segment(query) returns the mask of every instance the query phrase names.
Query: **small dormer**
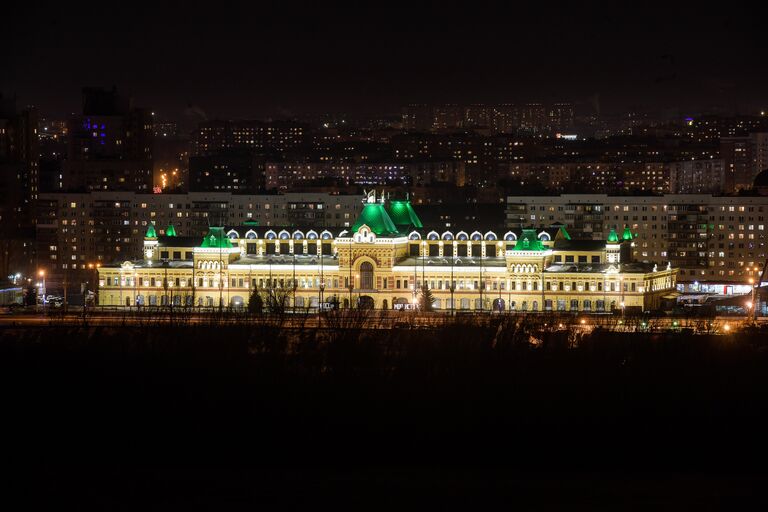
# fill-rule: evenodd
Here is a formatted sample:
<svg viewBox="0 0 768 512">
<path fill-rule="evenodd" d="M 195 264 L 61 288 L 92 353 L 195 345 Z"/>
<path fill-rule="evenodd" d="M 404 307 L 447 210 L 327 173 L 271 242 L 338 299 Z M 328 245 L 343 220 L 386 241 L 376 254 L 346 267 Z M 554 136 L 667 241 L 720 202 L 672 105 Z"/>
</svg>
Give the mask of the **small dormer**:
<svg viewBox="0 0 768 512">
<path fill-rule="evenodd" d="M 156 252 L 158 244 L 158 240 L 154 225 L 150 223 L 147 230 L 144 238 L 143 249 L 145 259 L 150 260 L 154 259 Z"/>
<path fill-rule="evenodd" d="M 620 243 L 619 238 L 614 228 L 612 228 L 609 234 L 607 239 L 605 253 L 606 251 L 606 261 L 612 264 L 619 263 L 621 258 L 620 251 Z"/>
<path fill-rule="evenodd" d="M 357 230 L 353 236 L 355 243 L 374 243 L 376 239 L 376 235 L 367 224 L 362 224 Z"/>
</svg>

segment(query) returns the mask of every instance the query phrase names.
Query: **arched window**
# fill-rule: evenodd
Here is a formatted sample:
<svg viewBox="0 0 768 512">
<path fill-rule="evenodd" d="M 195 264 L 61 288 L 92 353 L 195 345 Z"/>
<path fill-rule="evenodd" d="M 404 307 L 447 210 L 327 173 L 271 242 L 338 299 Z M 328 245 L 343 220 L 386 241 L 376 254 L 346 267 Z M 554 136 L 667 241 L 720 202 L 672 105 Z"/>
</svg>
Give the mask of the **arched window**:
<svg viewBox="0 0 768 512">
<path fill-rule="evenodd" d="M 236 239 L 240 238 L 238 233 L 234 230 L 230 230 L 227 234 L 228 238 L 231 239 Z"/>
<path fill-rule="evenodd" d="M 474 241 L 477 241 L 482 240 L 483 237 L 482 236 L 479 232 L 475 232 L 471 235 L 471 239 Z"/>
<path fill-rule="evenodd" d="M 409 239 L 412 240 L 420 240 L 421 238 L 420 234 L 414 231 L 409 235 Z"/>
<path fill-rule="evenodd" d="M 429 233 L 427 237 L 428 240 L 437 240 L 439 239 L 439 235 L 435 232 L 433 231 Z"/>
<path fill-rule="evenodd" d="M 457 239 L 461 241 L 465 241 L 468 240 L 468 236 L 467 233 L 462 231 L 457 235 Z"/>
<path fill-rule="evenodd" d="M 453 234 L 450 232 L 444 232 L 442 236 L 443 240 L 453 240 Z"/>
<path fill-rule="evenodd" d="M 246 239 L 255 239 L 257 238 L 257 234 L 252 230 L 249 230 L 246 234 Z"/>
<path fill-rule="evenodd" d="M 505 241 L 516 241 L 517 239 L 517 237 L 515 233 L 511 232 L 507 232 L 504 236 Z"/>
<path fill-rule="evenodd" d="M 373 265 L 369 262 L 363 262 L 360 266 L 360 285 L 361 289 L 372 290 L 373 288 L 373 276 L 374 278 Z"/>
<path fill-rule="evenodd" d="M 299 231 L 295 231 L 293 234 L 293 238 L 297 240 L 300 240 L 304 238 L 304 237 L 303 233 Z"/>
<path fill-rule="evenodd" d="M 489 231 L 489 232 L 485 234 L 485 239 L 488 240 L 493 241 L 497 240 L 497 237 L 495 233 Z"/>
<path fill-rule="evenodd" d="M 551 241 L 551 239 L 550 235 L 546 232 L 542 231 L 543 232 L 539 233 L 538 238 L 542 241 Z"/>
</svg>

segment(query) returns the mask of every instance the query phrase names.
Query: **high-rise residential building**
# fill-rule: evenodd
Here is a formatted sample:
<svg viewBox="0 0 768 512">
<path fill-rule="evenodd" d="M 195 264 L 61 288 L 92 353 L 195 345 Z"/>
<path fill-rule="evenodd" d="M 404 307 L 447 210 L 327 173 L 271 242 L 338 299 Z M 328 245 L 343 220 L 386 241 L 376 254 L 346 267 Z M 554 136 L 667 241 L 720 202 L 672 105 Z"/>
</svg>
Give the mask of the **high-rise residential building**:
<svg viewBox="0 0 768 512">
<path fill-rule="evenodd" d="M 716 141 L 719 139 L 730 137 L 742 137 L 754 132 L 765 132 L 768 128 L 768 117 L 764 116 L 720 116 L 711 115 L 694 118 L 690 118 L 686 119 L 684 130 L 685 135 L 695 141 L 701 142 L 706 141 Z"/>
<path fill-rule="evenodd" d="M 705 160 L 688 160 L 670 163 L 670 183 L 669 192 L 677 194 L 719 194 L 725 192 L 725 172 L 723 159 L 709 159 Z"/>
<path fill-rule="evenodd" d="M 403 129 L 407 131 L 427 131 L 432 128 L 433 120 L 433 112 L 431 106 L 424 104 L 410 104 L 402 109 L 402 115 Z"/>
<path fill-rule="evenodd" d="M 453 129 L 462 127 L 464 120 L 464 108 L 457 104 L 444 104 L 433 107 L 433 128 L 437 130 Z"/>
<path fill-rule="evenodd" d="M 730 192 L 751 188 L 755 177 L 760 172 L 768 167 L 768 132 L 755 132 L 747 135 L 735 137 L 724 137 L 720 139 L 720 152 L 724 163 L 725 175 L 725 191 Z"/>
<path fill-rule="evenodd" d="M 515 105 L 511 104 L 500 104 L 493 107 L 493 127 L 495 132 L 507 134 L 516 132 L 520 125 L 519 112 Z"/>
<path fill-rule="evenodd" d="M 714 290 L 719 286 L 747 286 L 748 279 L 759 277 L 768 256 L 766 245 L 768 241 L 768 197 L 752 196 L 718 196 L 699 194 L 688 194 L 652 196 L 612 196 L 601 194 L 565 194 L 558 196 L 511 196 L 507 198 L 507 223 L 508 227 L 564 225 L 576 236 L 590 236 L 594 239 L 603 239 L 611 229 L 629 228 L 634 236 L 633 256 L 636 261 L 665 265 L 669 263 L 680 269 L 680 282 L 704 284 Z"/>
<path fill-rule="evenodd" d="M 754 176 L 755 176 L 764 170 L 768 169 L 768 132 L 756 132 L 750 134 L 752 149 L 752 153 Z"/>
<path fill-rule="evenodd" d="M 0 275 L 4 277 L 12 273 L 30 271 L 34 264 L 34 234 L 33 207 L 39 193 L 39 164 L 38 125 L 37 114 L 34 108 L 17 109 L 16 100 L 0 97 Z"/>
<path fill-rule="evenodd" d="M 63 166 L 67 153 L 67 124 L 66 120 L 40 119 L 39 123 L 38 134 L 40 158 L 39 169 L 39 192 L 55 192 L 63 189 Z"/>
<path fill-rule="evenodd" d="M 312 139 L 308 126 L 302 123 L 286 121 L 224 120 L 215 120 L 201 123 L 193 135 L 193 154 L 197 156 L 210 155 L 237 150 L 246 150 L 270 156 L 282 156 L 290 152 L 311 147 Z"/>
<path fill-rule="evenodd" d="M 463 164 L 455 161 L 421 161 L 417 162 L 270 162 L 266 164 L 266 190 L 290 191 L 298 188 L 303 189 L 336 185 L 343 186 L 355 185 L 364 187 L 381 186 L 424 186 L 436 183 L 455 183 L 463 179 Z"/>
<path fill-rule="evenodd" d="M 225 152 L 191 157 L 189 161 L 189 190 L 193 192 L 213 192 L 256 193 L 264 190 L 265 182 L 265 161 L 263 156 L 249 151 L 230 150 Z"/>
<path fill-rule="evenodd" d="M 145 109 L 133 108 L 129 99 L 118 94 L 117 89 L 84 88 L 83 93 L 83 103 L 82 114 L 74 115 L 69 118 L 67 159 L 63 168 L 63 187 L 68 190 L 98 190 L 151 191 L 153 186 L 153 125 L 151 112 Z"/>
<path fill-rule="evenodd" d="M 530 103 L 519 106 L 519 128 L 523 131 L 534 134 L 541 133 L 549 128 L 549 121 L 545 106 L 539 103 Z"/>
<path fill-rule="evenodd" d="M 574 126 L 574 108 L 572 103 L 554 103 L 548 107 L 549 129 L 555 132 L 564 132 L 573 130 Z"/>
<path fill-rule="evenodd" d="M 479 104 L 474 104 L 466 107 L 464 113 L 463 126 L 470 128 L 473 127 L 478 127 L 493 128 L 495 123 L 494 124 L 495 109 L 491 106 Z"/>
</svg>

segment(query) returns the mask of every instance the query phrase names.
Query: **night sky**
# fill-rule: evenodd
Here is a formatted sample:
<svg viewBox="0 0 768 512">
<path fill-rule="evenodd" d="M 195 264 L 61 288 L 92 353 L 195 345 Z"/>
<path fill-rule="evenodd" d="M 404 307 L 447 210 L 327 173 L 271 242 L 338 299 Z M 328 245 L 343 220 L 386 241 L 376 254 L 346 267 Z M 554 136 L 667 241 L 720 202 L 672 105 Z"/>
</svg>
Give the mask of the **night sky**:
<svg viewBox="0 0 768 512">
<path fill-rule="evenodd" d="M 533 11 L 508 7 L 512 3 L 471 2 L 471 8 L 447 7 L 437 2 L 414 5 L 378 2 L 368 6 L 311 6 L 297 2 L 253 2 L 247 7 L 211 2 L 180 2 L 160 7 L 132 2 L 83 4 L 65 1 L 44 10 L 34 2 L 4 7 L 4 36 L 0 92 L 17 94 L 21 104 L 36 104 L 45 116 L 63 116 L 80 108 L 80 87 L 87 85 L 115 86 L 134 97 L 138 106 L 152 107 L 168 118 L 180 117 L 189 103 L 200 107 L 210 116 L 243 117 L 327 112 L 394 113 L 406 102 L 481 102 L 569 101 L 589 106 L 598 94 L 603 113 L 633 108 L 694 110 L 715 106 L 748 112 L 764 107 L 768 85 L 765 37 L 760 18 L 741 9 L 717 8 L 706 14 L 702 3 L 689 9 L 646 4 L 636 11 L 579 3 Z"/>
</svg>

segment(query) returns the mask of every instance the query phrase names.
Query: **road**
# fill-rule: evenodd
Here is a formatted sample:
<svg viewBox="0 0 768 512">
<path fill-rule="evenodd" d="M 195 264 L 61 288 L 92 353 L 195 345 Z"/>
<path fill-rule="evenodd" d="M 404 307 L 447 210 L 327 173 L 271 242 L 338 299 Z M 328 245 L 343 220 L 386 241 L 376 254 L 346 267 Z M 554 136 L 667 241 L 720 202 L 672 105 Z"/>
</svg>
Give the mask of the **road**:
<svg viewBox="0 0 768 512">
<path fill-rule="evenodd" d="M 123 326 L 146 327 L 154 325 L 222 325 L 259 325 L 298 329 L 307 328 L 418 329 L 436 328 L 457 323 L 473 323 L 479 325 L 494 325 L 500 321 L 525 321 L 542 330 L 573 329 L 587 333 L 596 327 L 625 332 L 645 331 L 660 332 L 687 329 L 697 332 L 726 334 L 737 331 L 751 323 L 743 317 L 692 318 L 688 317 L 624 318 L 613 315 L 555 315 L 551 314 L 505 315 L 487 313 L 450 315 L 445 313 L 435 313 L 421 314 L 410 312 L 378 311 L 343 311 L 321 314 L 292 314 L 252 317 L 241 314 L 206 312 L 162 312 L 108 311 L 98 310 L 85 315 L 81 312 L 29 312 L 0 314 L 0 328 L 18 327 L 105 326 Z M 768 318 L 761 318 L 757 321 L 762 324 L 768 322 Z"/>
</svg>

